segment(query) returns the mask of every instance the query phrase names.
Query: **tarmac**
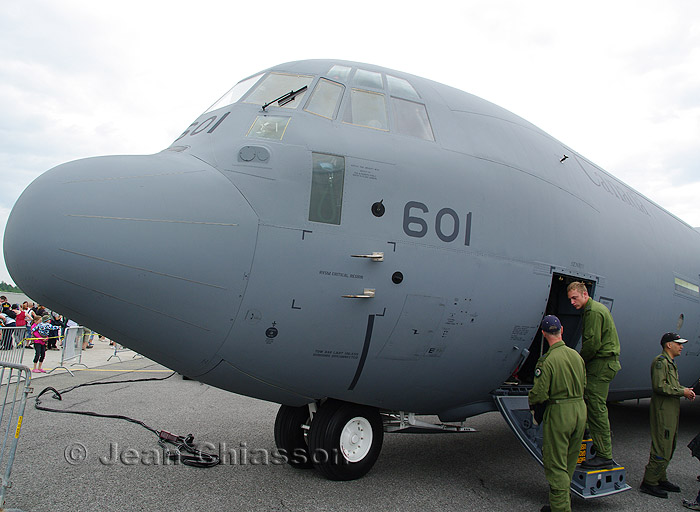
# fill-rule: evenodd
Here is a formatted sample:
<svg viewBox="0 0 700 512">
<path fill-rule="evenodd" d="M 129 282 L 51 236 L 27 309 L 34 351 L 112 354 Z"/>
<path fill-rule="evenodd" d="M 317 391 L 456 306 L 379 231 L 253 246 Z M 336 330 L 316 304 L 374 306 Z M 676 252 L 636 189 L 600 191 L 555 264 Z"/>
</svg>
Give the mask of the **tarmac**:
<svg viewBox="0 0 700 512">
<path fill-rule="evenodd" d="M 385 434 L 382 452 L 373 469 L 362 479 L 346 482 L 328 481 L 313 470 L 298 470 L 280 462 L 275 452 L 274 423 L 278 406 L 186 380 L 161 365 L 128 351 L 117 353 L 105 342 L 95 341 L 95 347 L 82 353 L 83 366 L 69 366 L 74 375 L 60 368 L 46 374 L 32 374 L 32 394 L 28 400 L 11 477 L 12 485 L 6 492 L 6 507 L 27 512 L 50 511 L 197 511 L 201 510 L 322 511 L 392 510 L 411 511 L 536 511 L 547 502 L 548 487 L 541 467 L 516 440 L 499 413 L 487 413 L 467 420 L 478 432 L 454 434 Z M 649 455 L 648 399 L 610 404 L 614 458 L 625 467 L 632 490 L 604 498 L 588 500 L 572 497 L 574 511 L 680 511 L 682 497 L 694 499 L 699 487 L 700 462 L 691 456 L 686 446 L 700 428 L 700 403 L 681 402 L 681 424 L 676 453 L 668 470 L 669 479 L 682 487 L 682 492 L 660 500 L 637 491 Z M 41 406 L 69 411 L 87 411 L 131 417 L 153 428 L 181 435 L 194 434 L 194 443 L 204 451 L 219 455 L 222 463 L 212 468 L 196 468 L 166 460 L 155 434 L 137 424 L 121 420 L 35 410 L 35 396 L 48 385 L 62 391 L 79 384 L 107 381 L 115 384 L 76 388 L 63 394 L 60 402 L 47 393 L 41 397 Z M 50 369 L 58 367 L 60 352 L 49 352 L 44 367 Z M 26 350 L 23 362 L 31 367 L 32 350 Z"/>
<path fill-rule="evenodd" d="M 141 357 L 133 351 L 119 345 L 114 346 L 110 344 L 110 340 L 106 338 L 99 340 L 97 335 L 93 335 L 93 347 L 81 351 L 79 358 L 70 360 L 61 366 L 62 350 L 47 350 L 43 364 L 43 368 L 47 373 L 38 373 L 32 372 L 32 380 L 69 371 L 74 373 L 88 370 L 95 371 L 99 367 L 118 362 Z M 33 348 L 25 348 L 20 363 L 32 369 L 35 352 Z M 5 353 L 0 350 L 0 359 Z M 15 354 L 12 361 L 17 359 Z"/>
</svg>

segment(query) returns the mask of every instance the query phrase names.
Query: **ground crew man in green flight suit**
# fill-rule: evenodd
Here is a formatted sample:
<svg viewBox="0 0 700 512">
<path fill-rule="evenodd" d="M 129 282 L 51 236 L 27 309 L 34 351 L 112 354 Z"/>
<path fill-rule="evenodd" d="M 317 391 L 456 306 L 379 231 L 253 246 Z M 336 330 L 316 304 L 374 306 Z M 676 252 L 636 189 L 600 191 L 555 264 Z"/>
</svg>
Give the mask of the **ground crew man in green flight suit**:
<svg viewBox="0 0 700 512">
<path fill-rule="evenodd" d="M 675 449 L 679 418 L 680 404 L 680 398 L 684 396 L 692 401 L 696 396 L 692 389 L 681 386 L 679 382 L 678 373 L 674 360 L 681 353 L 683 346 L 687 341 L 675 333 L 666 333 L 661 337 L 662 353 L 655 358 L 651 366 L 652 396 L 650 404 L 650 413 L 651 435 L 652 440 L 649 461 L 645 469 L 643 481 L 640 487 L 640 491 L 654 496 L 664 498 L 668 497 L 667 491 L 674 492 L 680 492 L 680 487 L 668 481 L 666 471 Z"/>
<path fill-rule="evenodd" d="M 546 477 L 550 487 L 549 496 L 550 505 L 543 506 L 541 511 L 571 511 L 570 486 L 578 458 L 586 422 L 586 408 L 583 398 L 586 378 L 584 361 L 576 351 L 566 346 L 562 339 L 563 328 L 557 316 L 549 315 L 542 320 L 541 327 L 543 335 L 549 346 L 548 351 L 541 357 L 536 366 L 533 389 L 529 392 L 528 400 L 531 407 L 540 404 L 547 404 L 542 421 L 543 435 L 543 460 Z"/>
<path fill-rule="evenodd" d="M 584 282 L 572 282 L 567 288 L 567 294 L 573 306 L 578 310 L 583 310 L 582 318 L 583 324 L 581 356 L 585 362 L 587 382 L 584 397 L 587 408 L 587 425 L 597 454 L 582 464 L 582 468 L 591 469 L 613 468 L 611 436 L 606 402 L 610 383 L 621 367 L 619 362 L 620 344 L 616 328 L 609 310 L 602 304 L 590 298 Z"/>
</svg>

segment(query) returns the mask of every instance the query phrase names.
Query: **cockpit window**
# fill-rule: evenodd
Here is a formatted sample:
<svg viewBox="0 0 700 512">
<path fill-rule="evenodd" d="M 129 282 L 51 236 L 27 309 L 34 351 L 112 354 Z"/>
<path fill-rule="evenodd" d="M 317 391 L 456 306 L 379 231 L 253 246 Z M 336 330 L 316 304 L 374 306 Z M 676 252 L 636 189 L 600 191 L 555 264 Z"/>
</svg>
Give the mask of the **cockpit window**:
<svg viewBox="0 0 700 512">
<path fill-rule="evenodd" d="M 246 136 L 251 137 L 279 140 L 283 138 L 285 132 L 291 118 L 290 117 L 274 116 L 264 116 L 257 116 Z"/>
<path fill-rule="evenodd" d="M 312 182 L 309 213 L 309 221 L 339 225 L 341 221 L 342 203 L 344 180 L 345 164 L 344 157 L 340 156 L 318 153 L 312 153 Z"/>
<path fill-rule="evenodd" d="M 353 85 L 360 87 L 365 87 L 377 89 L 383 89 L 383 83 L 381 73 L 373 72 L 361 69 L 357 69 L 357 70 L 353 79 Z"/>
<path fill-rule="evenodd" d="M 327 76 L 330 78 L 335 79 L 342 81 L 347 81 L 351 71 L 350 67 L 339 65 L 335 65 L 331 67 L 331 68 Z"/>
<path fill-rule="evenodd" d="M 393 96 L 409 99 L 419 100 L 420 98 L 415 90 L 408 81 L 400 78 L 389 75 L 386 76 L 389 88 L 389 93 Z"/>
<path fill-rule="evenodd" d="M 345 88 L 343 85 L 321 78 L 313 91 L 305 110 L 332 120 L 335 116 L 337 106 Z"/>
<path fill-rule="evenodd" d="M 265 105 L 293 91 L 297 91 L 311 84 L 313 76 L 288 74 L 274 72 L 269 74 L 243 102 L 261 105 Z M 295 95 L 292 100 L 281 106 L 284 108 L 296 109 L 307 91 L 302 91 Z"/>
<path fill-rule="evenodd" d="M 262 74 L 255 75 L 256 76 L 243 80 L 238 83 L 208 109 L 205 113 L 215 110 L 234 103 L 238 101 L 251 87 L 254 84 L 258 81 Z"/>
<path fill-rule="evenodd" d="M 382 130 L 388 130 L 388 126 L 386 110 L 385 98 L 384 94 L 352 88 L 349 100 L 351 104 L 346 107 L 344 121 L 351 124 L 361 126 Z"/>
<path fill-rule="evenodd" d="M 392 105 L 394 116 L 394 126 L 397 132 L 404 135 L 412 136 L 431 141 L 435 140 L 427 113 L 425 105 L 415 102 L 392 97 Z"/>
</svg>

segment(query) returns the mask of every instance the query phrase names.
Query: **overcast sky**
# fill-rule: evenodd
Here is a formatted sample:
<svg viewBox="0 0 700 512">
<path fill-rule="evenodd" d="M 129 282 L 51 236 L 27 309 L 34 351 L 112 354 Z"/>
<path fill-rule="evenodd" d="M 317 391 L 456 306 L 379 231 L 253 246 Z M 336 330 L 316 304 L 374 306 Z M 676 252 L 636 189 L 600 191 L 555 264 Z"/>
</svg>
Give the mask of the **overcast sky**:
<svg viewBox="0 0 700 512">
<path fill-rule="evenodd" d="M 381 65 L 443 82 L 493 102 L 529 120 L 695 227 L 700 225 L 700 1 L 592 0 L 584 2 L 521 0 L 388 1 L 224 2 L 217 0 L 177 1 L 7 0 L 0 3 L 0 233 L 4 233 L 8 213 L 24 188 L 41 173 L 68 160 L 106 154 L 151 154 L 168 146 L 191 122 L 240 79 L 278 63 L 311 58 L 345 59 Z M 0 280 L 12 282 L 2 260 L 0 264 Z"/>
</svg>

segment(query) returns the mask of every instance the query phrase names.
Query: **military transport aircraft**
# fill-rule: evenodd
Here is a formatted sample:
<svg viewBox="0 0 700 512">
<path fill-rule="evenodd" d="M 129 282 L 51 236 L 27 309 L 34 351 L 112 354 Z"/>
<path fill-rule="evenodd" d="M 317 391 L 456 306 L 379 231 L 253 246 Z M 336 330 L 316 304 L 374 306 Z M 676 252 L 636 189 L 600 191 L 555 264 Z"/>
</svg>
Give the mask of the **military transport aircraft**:
<svg viewBox="0 0 700 512">
<path fill-rule="evenodd" d="M 189 377 L 226 390 L 281 404 L 275 426 L 275 440 L 293 467 L 315 467 L 329 479 L 346 480 L 363 476 L 377 460 L 385 431 L 465 431 L 464 419 L 502 406 L 499 396 L 523 397 L 542 347 L 538 327 L 544 314 L 556 314 L 563 320 L 565 341 L 574 348 L 580 341 L 580 316 L 567 300 L 565 286 L 575 279 L 588 283 L 591 295 L 612 310 L 622 342 L 621 370 L 610 388 L 611 400 L 650 396 L 649 366 L 664 331 L 677 331 L 689 341 L 677 362 L 687 385 L 700 376 L 700 233 L 524 119 L 480 98 L 430 80 L 373 65 L 342 61 L 310 60 L 279 65 L 242 80 L 186 128 L 169 147 L 154 155 L 88 158 L 60 165 L 37 178 L 18 199 L 7 224 L 4 246 L 6 264 L 16 284 L 36 300 Z M 428 425 L 415 415 L 437 415 L 444 424 Z"/>
</svg>

